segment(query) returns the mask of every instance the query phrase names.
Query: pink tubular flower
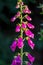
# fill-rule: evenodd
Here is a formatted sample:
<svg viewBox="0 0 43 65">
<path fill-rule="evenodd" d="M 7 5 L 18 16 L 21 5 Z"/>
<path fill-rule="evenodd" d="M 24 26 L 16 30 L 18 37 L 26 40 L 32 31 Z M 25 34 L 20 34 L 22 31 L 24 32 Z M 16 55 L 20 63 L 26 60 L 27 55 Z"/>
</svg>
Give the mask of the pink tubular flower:
<svg viewBox="0 0 43 65">
<path fill-rule="evenodd" d="M 29 53 L 27 53 L 26 56 L 28 57 L 29 61 L 33 63 L 35 59 L 35 57 L 34 57 Z"/>
<path fill-rule="evenodd" d="M 14 52 L 17 46 L 17 41 L 15 39 L 10 47 L 13 52 Z"/>
<path fill-rule="evenodd" d="M 23 12 L 24 13 L 30 14 L 32 12 L 29 10 L 24 9 Z"/>
<path fill-rule="evenodd" d="M 29 61 L 27 64 L 27 65 L 31 65 Z"/>
<path fill-rule="evenodd" d="M 34 25 L 30 24 L 32 23 L 27 23 L 27 25 L 30 29 L 34 29 L 35 28 Z"/>
<path fill-rule="evenodd" d="M 20 15 L 20 13 L 19 10 L 15 16 L 18 18 Z"/>
<path fill-rule="evenodd" d="M 20 37 L 19 39 L 18 37 L 17 45 L 20 50 L 23 46 L 24 46 L 23 41 L 24 40 Z"/>
<path fill-rule="evenodd" d="M 32 48 L 30 49 L 34 49 L 35 44 L 33 43 L 31 39 L 28 39 L 28 45 Z"/>
<path fill-rule="evenodd" d="M 21 65 L 21 58 L 19 54 L 18 56 L 16 56 L 13 60 L 11 65 Z"/>
<path fill-rule="evenodd" d="M 30 37 L 33 38 L 34 38 L 34 35 L 31 31 L 27 29 L 26 31 L 25 29 L 25 34 Z"/>
<path fill-rule="evenodd" d="M 16 16 L 15 16 L 11 18 L 11 22 L 14 22 L 16 20 Z"/>
<path fill-rule="evenodd" d="M 20 16 L 20 13 L 19 10 L 15 16 L 11 18 L 11 22 L 14 22 L 16 19 L 17 18 Z"/>
<path fill-rule="evenodd" d="M 25 29 L 26 27 L 26 25 L 23 21 L 22 26 L 22 28 Z"/>
<path fill-rule="evenodd" d="M 29 21 L 33 20 L 27 15 L 27 16 L 24 17 Z"/>
<path fill-rule="evenodd" d="M 18 3 L 16 6 L 17 10 L 20 6 Z"/>
<path fill-rule="evenodd" d="M 20 32 L 20 25 L 17 25 L 15 30 L 16 32 Z"/>
</svg>

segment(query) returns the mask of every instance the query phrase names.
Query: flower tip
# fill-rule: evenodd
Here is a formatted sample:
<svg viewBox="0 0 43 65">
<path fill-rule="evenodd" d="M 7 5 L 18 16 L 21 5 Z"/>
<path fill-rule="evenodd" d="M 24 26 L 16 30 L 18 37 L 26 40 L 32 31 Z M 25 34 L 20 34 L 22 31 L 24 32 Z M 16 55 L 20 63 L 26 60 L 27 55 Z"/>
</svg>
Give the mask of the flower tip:
<svg viewBox="0 0 43 65">
<path fill-rule="evenodd" d="M 15 16 L 11 18 L 10 21 L 13 22 L 17 19 L 16 18 Z"/>
<path fill-rule="evenodd" d="M 17 10 L 20 6 L 18 5 L 16 5 Z"/>
</svg>

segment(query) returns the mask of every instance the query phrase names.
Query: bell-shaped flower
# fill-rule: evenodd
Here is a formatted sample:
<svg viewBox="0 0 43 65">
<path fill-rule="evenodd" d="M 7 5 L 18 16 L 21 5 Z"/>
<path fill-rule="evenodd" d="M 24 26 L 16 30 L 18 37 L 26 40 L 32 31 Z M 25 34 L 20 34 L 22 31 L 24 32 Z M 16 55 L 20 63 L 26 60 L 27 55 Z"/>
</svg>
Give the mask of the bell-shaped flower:
<svg viewBox="0 0 43 65">
<path fill-rule="evenodd" d="M 18 17 L 16 18 L 20 17 L 20 13 L 19 10 L 15 16 Z"/>
<path fill-rule="evenodd" d="M 15 39 L 10 47 L 13 52 L 14 52 L 17 46 L 17 41 Z"/>
<path fill-rule="evenodd" d="M 20 26 L 19 23 L 16 27 L 15 32 L 20 32 Z"/>
<path fill-rule="evenodd" d="M 19 36 L 17 43 L 18 48 L 20 49 L 24 46 L 23 39 L 20 37 Z"/>
<path fill-rule="evenodd" d="M 29 40 L 28 38 L 28 45 L 32 48 L 30 49 L 34 49 L 35 45 L 30 38 Z"/>
<path fill-rule="evenodd" d="M 31 63 L 33 63 L 35 59 L 35 57 L 34 57 L 29 53 L 27 51 L 26 55 Z"/>
<path fill-rule="evenodd" d="M 13 60 L 11 65 L 21 65 L 21 58 L 19 54 L 18 56 L 16 56 Z"/>
<path fill-rule="evenodd" d="M 33 20 L 27 15 L 24 17 L 29 21 Z"/>
<path fill-rule="evenodd" d="M 29 10 L 24 9 L 23 12 L 23 13 L 27 14 L 25 13 L 29 14 L 32 12 Z"/>
<path fill-rule="evenodd" d="M 31 63 L 29 62 L 27 62 L 27 65 L 31 65 Z"/>
<path fill-rule="evenodd" d="M 20 26 L 24 29 L 22 30 L 25 30 L 27 26 L 24 21 L 23 23 L 22 21 L 22 26 Z"/>
<path fill-rule="evenodd" d="M 34 29 L 35 28 L 34 25 L 30 24 L 32 23 L 27 23 L 27 25 L 30 29 Z"/>
<path fill-rule="evenodd" d="M 16 20 L 16 16 L 12 17 L 10 21 L 13 22 Z"/>
<path fill-rule="evenodd" d="M 25 33 L 28 37 L 34 38 L 34 34 L 28 29 L 27 30 L 26 28 Z"/>
<path fill-rule="evenodd" d="M 10 21 L 13 22 L 17 19 L 15 18 L 18 18 L 20 16 L 20 12 L 18 11 L 16 15 L 13 17 L 12 17 Z"/>
<path fill-rule="evenodd" d="M 25 9 L 24 7 L 23 12 L 24 13 L 30 14 L 31 12 L 28 7 L 28 6 L 25 5 Z"/>
<path fill-rule="evenodd" d="M 18 3 L 16 6 L 17 10 L 20 6 Z"/>
</svg>

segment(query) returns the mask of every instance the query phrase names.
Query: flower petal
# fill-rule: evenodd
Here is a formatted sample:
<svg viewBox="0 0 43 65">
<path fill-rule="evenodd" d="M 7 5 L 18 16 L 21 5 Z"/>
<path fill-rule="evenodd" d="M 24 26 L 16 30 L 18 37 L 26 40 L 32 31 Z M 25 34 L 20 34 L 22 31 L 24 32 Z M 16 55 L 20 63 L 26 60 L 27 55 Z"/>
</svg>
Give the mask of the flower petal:
<svg viewBox="0 0 43 65">
<path fill-rule="evenodd" d="M 17 46 L 17 41 L 15 39 L 10 47 L 13 52 L 14 52 Z"/>
<path fill-rule="evenodd" d="M 20 32 L 20 25 L 17 25 L 15 30 L 16 32 Z"/>
<path fill-rule="evenodd" d="M 26 25 L 23 21 L 22 26 L 22 28 L 26 28 Z"/>
<path fill-rule="evenodd" d="M 31 65 L 30 61 L 29 63 L 28 61 L 27 65 Z"/>
<path fill-rule="evenodd" d="M 24 17 L 29 21 L 33 20 L 27 15 L 27 16 Z"/>
<path fill-rule="evenodd" d="M 16 20 L 16 16 L 12 17 L 10 21 L 13 22 Z"/>
<path fill-rule="evenodd" d="M 28 39 L 28 45 L 32 48 L 30 49 L 34 49 L 35 44 L 33 43 L 31 39 Z"/>
<path fill-rule="evenodd" d="M 28 60 L 29 58 L 30 62 L 34 62 L 35 58 L 36 57 L 33 57 L 29 52 L 28 55 Z"/>
<path fill-rule="evenodd" d="M 21 58 L 19 54 L 18 56 L 16 56 L 13 60 L 11 65 L 21 65 Z"/>
<path fill-rule="evenodd" d="M 20 13 L 19 10 L 15 16 L 18 17 L 16 18 L 20 17 Z"/>
<path fill-rule="evenodd" d="M 35 57 L 34 57 L 29 53 L 27 51 L 26 55 L 31 63 L 33 63 L 35 59 Z"/>
<path fill-rule="evenodd" d="M 19 39 L 18 37 L 18 41 L 17 45 L 20 50 L 24 45 L 23 42 L 23 39 L 20 37 Z"/>
<path fill-rule="evenodd" d="M 30 37 L 33 38 L 34 38 L 34 34 L 29 30 L 25 30 L 25 34 Z"/>
<path fill-rule="evenodd" d="M 30 24 L 32 23 L 27 23 L 27 25 L 30 29 L 34 29 L 35 28 L 34 25 Z"/>
</svg>

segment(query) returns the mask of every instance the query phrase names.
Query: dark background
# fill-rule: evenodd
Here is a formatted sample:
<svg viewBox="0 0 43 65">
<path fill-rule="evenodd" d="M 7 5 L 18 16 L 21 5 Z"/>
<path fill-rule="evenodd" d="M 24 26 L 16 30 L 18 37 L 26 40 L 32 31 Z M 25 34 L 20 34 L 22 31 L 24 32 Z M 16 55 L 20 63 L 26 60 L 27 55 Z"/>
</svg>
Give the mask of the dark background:
<svg viewBox="0 0 43 65">
<path fill-rule="evenodd" d="M 18 10 L 15 7 L 16 6 L 17 0 L 0 0 L 0 65 L 10 65 L 13 59 L 14 55 L 17 54 L 18 51 L 20 51 L 17 48 L 16 51 L 14 53 L 11 51 L 10 46 L 15 38 L 20 34 L 15 33 L 15 26 L 16 26 L 18 20 L 17 20 L 13 23 L 10 22 L 10 18 L 15 15 Z M 23 0 L 25 4 L 27 4 L 31 11 L 32 11 L 32 14 L 30 15 L 32 19 L 32 21 L 31 20 L 32 24 L 34 24 L 35 25 L 35 29 L 33 31 L 34 34 L 35 34 L 35 37 L 33 41 L 34 41 L 35 44 L 35 49 L 33 50 L 30 49 L 30 47 L 27 45 L 27 42 L 25 41 L 26 46 L 24 47 L 24 51 L 27 51 L 30 52 L 33 56 L 35 56 L 36 59 L 35 59 L 35 62 L 33 63 L 33 65 L 43 65 L 43 40 L 40 41 L 39 38 L 40 38 L 40 35 L 38 35 L 38 32 L 40 31 L 40 29 L 43 29 L 43 28 L 40 26 L 41 23 L 43 23 L 43 15 L 40 14 L 41 11 L 41 8 L 40 9 L 36 7 L 39 6 L 39 3 L 42 3 L 43 4 L 43 0 Z M 26 49 L 26 48 L 28 48 Z M 26 46 L 27 46 L 27 47 Z M 25 57 L 24 58 L 25 58 Z"/>
</svg>

